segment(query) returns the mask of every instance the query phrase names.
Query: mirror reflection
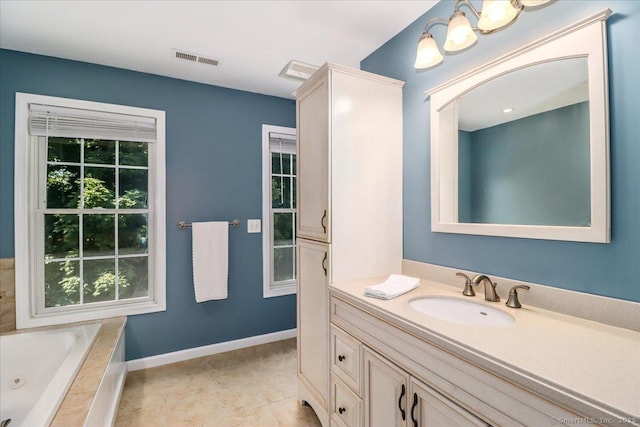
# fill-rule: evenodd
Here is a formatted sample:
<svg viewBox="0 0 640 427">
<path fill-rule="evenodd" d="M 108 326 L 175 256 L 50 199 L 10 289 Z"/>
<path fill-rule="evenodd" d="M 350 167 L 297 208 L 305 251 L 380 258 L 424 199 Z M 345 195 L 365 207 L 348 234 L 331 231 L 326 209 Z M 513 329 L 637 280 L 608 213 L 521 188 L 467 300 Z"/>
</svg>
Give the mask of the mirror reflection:
<svg viewBox="0 0 640 427">
<path fill-rule="evenodd" d="M 588 73 L 586 57 L 575 57 L 535 64 L 501 75 L 482 84 L 465 93 L 444 109 L 457 109 L 458 125 L 458 223 L 542 225 L 586 227 L 591 225 L 589 112 Z"/>
</svg>

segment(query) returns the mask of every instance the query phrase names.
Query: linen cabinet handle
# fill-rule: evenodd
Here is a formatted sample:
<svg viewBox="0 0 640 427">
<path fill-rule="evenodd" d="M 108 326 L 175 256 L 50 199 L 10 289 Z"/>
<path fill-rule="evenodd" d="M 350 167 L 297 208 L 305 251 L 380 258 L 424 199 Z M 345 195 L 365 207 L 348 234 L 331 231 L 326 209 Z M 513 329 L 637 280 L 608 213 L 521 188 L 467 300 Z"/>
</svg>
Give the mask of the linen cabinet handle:
<svg viewBox="0 0 640 427">
<path fill-rule="evenodd" d="M 401 413 L 402 419 L 403 421 L 406 420 L 406 413 L 404 409 L 402 407 L 402 400 L 406 393 L 406 389 L 404 384 L 402 384 L 401 390 L 401 394 L 398 401 L 398 406 Z"/>
<path fill-rule="evenodd" d="M 341 415 L 342 414 L 347 411 L 346 410 L 344 407 L 339 407 L 338 411 Z"/>
<path fill-rule="evenodd" d="M 327 252 L 325 252 L 324 257 L 322 261 L 322 267 L 324 271 L 324 275 L 327 276 L 327 273 L 328 271 L 325 265 L 325 261 L 327 260 L 328 256 Z"/>
<path fill-rule="evenodd" d="M 323 215 L 321 219 L 321 225 L 323 229 L 323 233 L 327 234 L 327 227 L 325 223 L 325 219 L 327 218 L 327 211 L 325 208 Z"/>
<path fill-rule="evenodd" d="M 411 417 L 413 424 L 414 427 L 418 427 L 418 422 L 415 417 L 414 415 L 414 411 L 418 403 L 418 398 L 417 393 L 414 393 L 413 395 L 414 399 L 413 400 L 413 404 L 411 410 Z"/>
</svg>

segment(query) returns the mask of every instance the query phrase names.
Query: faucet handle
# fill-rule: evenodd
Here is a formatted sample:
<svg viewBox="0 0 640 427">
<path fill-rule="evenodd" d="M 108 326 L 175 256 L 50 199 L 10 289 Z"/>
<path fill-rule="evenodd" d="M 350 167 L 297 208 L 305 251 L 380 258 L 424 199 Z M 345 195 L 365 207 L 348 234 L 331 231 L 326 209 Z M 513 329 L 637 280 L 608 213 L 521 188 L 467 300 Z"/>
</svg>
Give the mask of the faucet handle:
<svg viewBox="0 0 640 427">
<path fill-rule="evenodd" d="M 475 296 L 475 293 L 472 287 L 473 285 L 471 278 L 465 274 L 460 272 L 456 272 L 456 276 L 464 277 L 465 279 L 465 287 L 463 291 L 463 295 L 468 296 Z"/>
<path fill-rule="evenodd" d="M 518 298 L 517 289 L 522 289 L 529 290 L 530 288 L 529 286 L 523 285 L 520 285 L 512 287 L 509 293 L 508 301 L 506 303 L 507 306 L 513 308 L 521 308 L 521 305 Z"/>
</svg>

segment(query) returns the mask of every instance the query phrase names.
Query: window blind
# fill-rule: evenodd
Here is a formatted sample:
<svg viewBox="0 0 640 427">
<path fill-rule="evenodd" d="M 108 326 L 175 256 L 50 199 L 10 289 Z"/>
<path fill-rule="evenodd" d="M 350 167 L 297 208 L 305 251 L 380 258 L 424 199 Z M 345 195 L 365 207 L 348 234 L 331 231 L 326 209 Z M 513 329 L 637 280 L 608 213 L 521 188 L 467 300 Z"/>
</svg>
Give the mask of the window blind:
<svg viewBox="0 0 640 427">
<path fill-rule="evenodd" d="M 88 138 L 143 142 L 156 142 L 156 118 L 106 112 L 30 103 L 29 108 L 29 133 L 34 136 L 48 136 L 78 138 Z"/>
<path fill-rule="evenodd" d="M 291 135 L 283 134 L 279 134 L 271 132 L 269 136 L 270 151 L 275 152 L 279 152 L 291 154 L 296 154 L 296 143 L 295 136 Z"/>
</svg>

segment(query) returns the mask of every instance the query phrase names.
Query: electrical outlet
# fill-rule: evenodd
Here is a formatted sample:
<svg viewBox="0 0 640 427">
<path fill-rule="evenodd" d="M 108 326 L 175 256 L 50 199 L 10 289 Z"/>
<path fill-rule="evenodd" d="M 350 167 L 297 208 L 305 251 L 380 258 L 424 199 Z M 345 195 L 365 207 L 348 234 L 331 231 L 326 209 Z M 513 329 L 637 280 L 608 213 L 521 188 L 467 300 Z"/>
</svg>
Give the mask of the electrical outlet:
<svg viewBox="0 0 640 427">
<path fill-rule="evenodd" d="M 261 231 L 261 220 L 259 219 L 249 219 L 247 222 L 247 232 L 250 233 L 260 233 Z"/>
</svg>

